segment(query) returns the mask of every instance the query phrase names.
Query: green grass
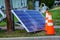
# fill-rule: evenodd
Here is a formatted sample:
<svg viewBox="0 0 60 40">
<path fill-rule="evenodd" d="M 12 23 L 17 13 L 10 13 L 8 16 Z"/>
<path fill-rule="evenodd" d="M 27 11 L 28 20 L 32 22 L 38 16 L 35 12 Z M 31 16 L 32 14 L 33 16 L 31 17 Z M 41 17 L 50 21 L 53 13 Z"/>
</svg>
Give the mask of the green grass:
<svg viewBox="0 0 60 40">
<path fill-rule="evenodd" d="M 2 20 L 4 21 L 0 22 L 0 26 L 6 26 L 7 25 L 6 20 Z"/>
<path fill-rule="evenodd" d="M 56 9 L 58 10 L 50 10 L 50 11 L 52 15 L 53 21 L 54 19 L 54 24 L 56 25 L 60 25 L 60 9 Z"/>
<path fill-rule="evenodd" d="M 47 36 L 44 31 L 39 32 L 35 33 L 27 33 L 24 29 L 22 30 L 16 30 L 10 33 L 6 33 L 6 30 L 0 30 L 0 38 L 4 37 L 2 38 L 6 37 L 4 38 L 9 37 L 36 37 L 43 36 Z M 53 36 L 60 36 L 60 29 L 55 29 L 56 35 Z"/>
<path fill-rule="evenodd" d="M 46 34 L 44 32 L 32 33 L 28 33 L 24 30 L 15 30 L 15 31 L 10 33 L 6 33 L 6 31 L 4 30 L 0 30 L 0 37 L 31 37 L 40 36 L 44 36 Z"/>
<path fill-rule="evenodd" d="M 60 28 L 56 29 L 58 28 L 55 29 L 56 33 L 56 36 L 60 36 Z"/>
</svg>

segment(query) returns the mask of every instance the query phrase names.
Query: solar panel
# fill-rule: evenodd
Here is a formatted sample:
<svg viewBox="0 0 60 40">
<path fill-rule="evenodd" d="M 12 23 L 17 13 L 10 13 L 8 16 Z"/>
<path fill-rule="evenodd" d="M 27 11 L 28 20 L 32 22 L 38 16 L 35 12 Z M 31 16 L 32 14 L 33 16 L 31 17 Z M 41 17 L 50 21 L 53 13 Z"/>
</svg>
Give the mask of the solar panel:
<svg viewBox="0 0 60 40">
<path fill-rule="evenodd" d="M 43 15 L 38 11 L 32 10 L 26 10 L 26 13 L 30 15 L 36 22 L 38 24 L 36 24 L 38 29 L 41 28 L 39 29 L 43 30 L 45 26 L 45 19 Z"/>
<path fill-rule="evenodd" d="M 12 12 L 17 18 L 19 21 L 20 23 L 21 21 L 21 23 L 26 30 L 27 32 L 31 32 L 40 31 L 42 27 L 43 26 L 38 26 L 41 25 L 42 22 L 40 23 L 35 20 L 38 20 L 33 17 L 35 16 L 31 16 L 34 14 L 32 10 L 31 14 L 32 12 L 32 15 L 30 15 L 30 11 L 17 10 L 13 10 L 15 11 L 12 10 Z M 36 14 L 35 18 L 37 16 Z M 40 20 L 40 19 L 39 18 L 39 20 Z"/>
</svg>

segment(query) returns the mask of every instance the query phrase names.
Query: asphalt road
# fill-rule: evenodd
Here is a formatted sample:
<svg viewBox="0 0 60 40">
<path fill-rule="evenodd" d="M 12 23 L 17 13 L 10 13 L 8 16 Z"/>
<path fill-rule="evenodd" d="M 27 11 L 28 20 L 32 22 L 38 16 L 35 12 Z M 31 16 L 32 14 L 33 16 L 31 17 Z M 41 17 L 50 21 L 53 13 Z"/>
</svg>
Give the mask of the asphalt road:
<svg viewBox="0 0 60 40">
<path fill-rule="evenodd" d="M 0 40 L 60 40 L 60 36 L 41 36 L 39 37 L 21 37 L 9 38 L 0 38 Z"/>
</svg>

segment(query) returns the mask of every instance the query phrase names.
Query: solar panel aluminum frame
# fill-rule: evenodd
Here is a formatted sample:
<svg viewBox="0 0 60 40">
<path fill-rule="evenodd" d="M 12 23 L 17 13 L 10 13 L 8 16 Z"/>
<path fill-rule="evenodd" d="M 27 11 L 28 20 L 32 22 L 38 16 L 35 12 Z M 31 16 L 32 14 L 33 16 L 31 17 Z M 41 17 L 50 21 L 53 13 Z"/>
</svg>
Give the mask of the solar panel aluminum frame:
<svg viewBox="0 0 60 40">
<path fill-rule="evenodd" d="M 3 13 L 0 9 L 0 13 L 3 17 L 5 15 Z"/>
<path fill-rule="evenodd" d="M 4 11 L 0 10 L 0 14 L 2 15 L 0 18 L 0 23 L 5 17 L 6 19 L 6 15 L 2 12 Z"/>
<path fill-rule="evenodd" d="M 16 17 L 19 21 L 19 23 L 20 21 L 22 25 L 26 30 L 28 32 L 30 32 L 26 27 L 24 24 L 18 17 L 12 9 L 11 11 Z"/>
</svg>

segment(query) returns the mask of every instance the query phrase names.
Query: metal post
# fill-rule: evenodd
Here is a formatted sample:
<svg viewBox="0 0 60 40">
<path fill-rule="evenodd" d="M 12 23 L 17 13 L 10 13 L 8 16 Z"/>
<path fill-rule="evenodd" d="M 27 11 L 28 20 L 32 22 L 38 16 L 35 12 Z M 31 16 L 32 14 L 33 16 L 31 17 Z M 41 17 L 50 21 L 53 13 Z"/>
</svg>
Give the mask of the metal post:
<svg viewBox="0 0 60 40">
<path fill-rule="evenodd" d="M 11 8 L 10 4 L 10 0 L 5 0 L 6 11 L 7 21 L 7 32 L 9 32 L 9 34 L 12 30 L 13 25 L 12 18 Z"/>
</svg>

